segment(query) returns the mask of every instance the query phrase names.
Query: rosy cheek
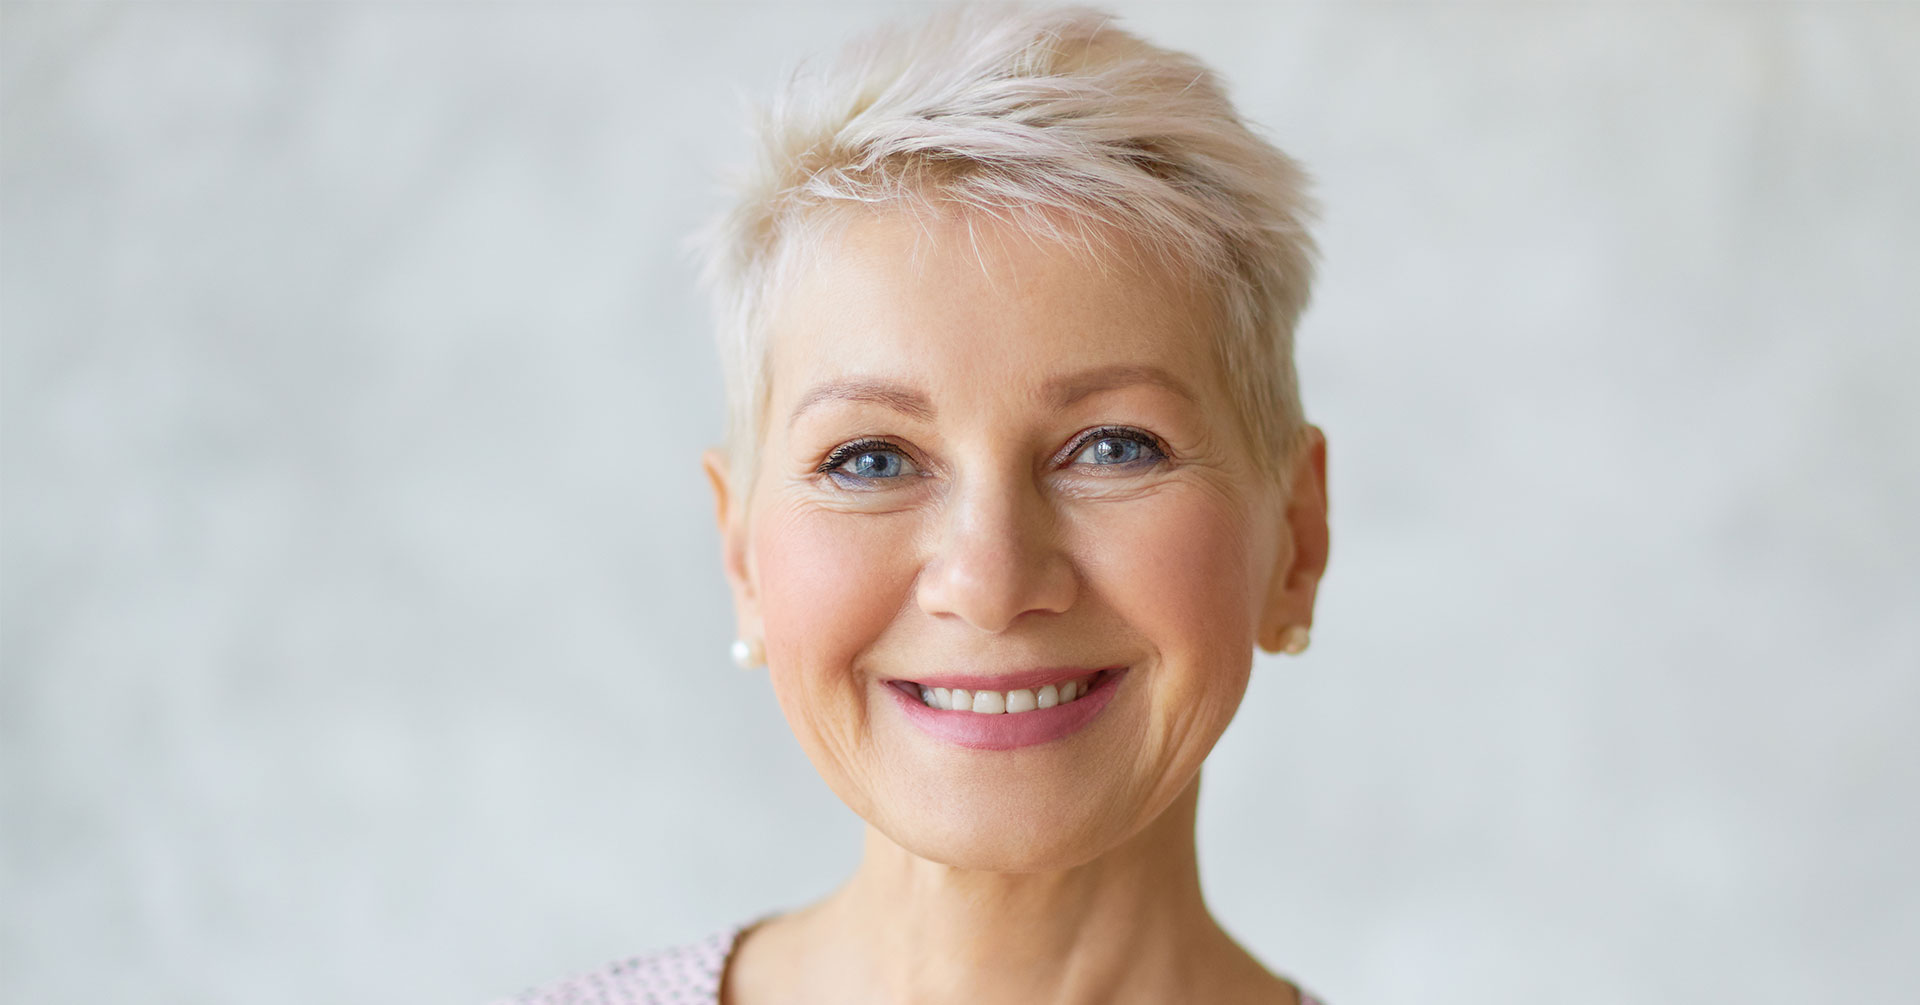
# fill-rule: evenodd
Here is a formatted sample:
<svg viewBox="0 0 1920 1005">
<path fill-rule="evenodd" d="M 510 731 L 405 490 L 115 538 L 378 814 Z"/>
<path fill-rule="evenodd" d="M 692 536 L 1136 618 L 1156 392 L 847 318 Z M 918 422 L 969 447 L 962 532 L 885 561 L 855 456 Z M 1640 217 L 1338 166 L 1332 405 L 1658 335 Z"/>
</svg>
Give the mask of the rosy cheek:
<svg viewBox="0 0 1920 1005">
<path fill-rule="evenodd" d="M 766 513 L 753 539 L 767 652 L 771 666 L 817 678 L 804 682 L 809 689 L 847 683 L 852 662 L 892 624 L 904 601 L 902 582 L 912 582 L 908 543 L 887 518 L 813 510 Z"/>
<path fill-rule="evenodd" d="M 1241 509 L 1230 500 L 1207 490 L 1187 489 L 1094 511 L 1083 528 L 1082 566 L 1107 602 L 1162 658 L 1179 662 L 1173 669 L 1201 673 L 1216 666 L 1235 668 L 1250 654 L 1254 638 L 1254 614 L 1258 600 L 1251 563 L 1257 547 Z M 1182 674 L 1162 684 L 1183 690 L 1216 683 Z"/>
</svg>

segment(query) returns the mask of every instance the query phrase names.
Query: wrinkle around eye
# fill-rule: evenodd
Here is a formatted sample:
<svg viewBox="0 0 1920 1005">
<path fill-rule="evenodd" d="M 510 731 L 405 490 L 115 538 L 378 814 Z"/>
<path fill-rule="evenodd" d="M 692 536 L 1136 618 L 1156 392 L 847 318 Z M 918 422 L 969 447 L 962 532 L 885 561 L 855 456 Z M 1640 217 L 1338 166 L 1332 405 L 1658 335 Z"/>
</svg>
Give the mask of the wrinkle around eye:
<svg viewBox="0 0 1920 1005">
<path fill-rule="evenodd" d="M 1155 467 L 1140 473 L 1142 477 L 1120 477 L 1096 475 L 1065 478 L 1058 483 L 1055 490 L 1062 499 L 1105 504 L 1129 501 L 1152 496 L 1168 491 L 1176 491 L 1184 484 L 1182 479 L 1171 477 L 1153 477 L 1164 472 L 1164 468 Z"/>
</svg>

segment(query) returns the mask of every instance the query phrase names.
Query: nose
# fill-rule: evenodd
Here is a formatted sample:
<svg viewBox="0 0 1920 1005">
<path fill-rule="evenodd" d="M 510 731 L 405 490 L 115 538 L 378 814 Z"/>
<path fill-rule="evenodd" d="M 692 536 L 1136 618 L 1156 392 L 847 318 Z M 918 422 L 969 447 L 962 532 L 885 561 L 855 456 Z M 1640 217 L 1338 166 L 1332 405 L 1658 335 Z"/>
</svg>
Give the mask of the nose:
<svg viewBox="0 0 1920 1005">
<path fill-rule="evenodd" d="M 1075 600 L 1078 580 L 1072 563 L 1057 539 L 1057 520 L 1052 505 L 1032 479 L 1010 474 L 976 478 L 949 491 L 935 550 L 922 570 L 916 588 L 917 602 L 927 614 L 958 617 L 984 632 L 999 633 L 1028 612 L 1065 612 Z"/>
</svg>

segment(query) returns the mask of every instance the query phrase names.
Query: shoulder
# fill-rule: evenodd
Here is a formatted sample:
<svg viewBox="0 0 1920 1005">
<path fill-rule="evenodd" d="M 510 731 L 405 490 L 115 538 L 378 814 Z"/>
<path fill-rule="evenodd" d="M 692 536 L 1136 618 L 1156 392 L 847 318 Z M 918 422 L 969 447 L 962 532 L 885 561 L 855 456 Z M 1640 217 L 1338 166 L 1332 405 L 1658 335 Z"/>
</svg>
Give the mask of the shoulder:
<svg viewBox="0 0 1920 1005">
<path fill-rule="evenodd" d="M 516 996 L 498 1001 L 495 1005 L 690 1005 L 714 1005 L 717 1001 L 721 975 L 737 937 L 745 925 L 733 925 L 692 942 L 644 953 L 528 990 Z"/>
</svg>

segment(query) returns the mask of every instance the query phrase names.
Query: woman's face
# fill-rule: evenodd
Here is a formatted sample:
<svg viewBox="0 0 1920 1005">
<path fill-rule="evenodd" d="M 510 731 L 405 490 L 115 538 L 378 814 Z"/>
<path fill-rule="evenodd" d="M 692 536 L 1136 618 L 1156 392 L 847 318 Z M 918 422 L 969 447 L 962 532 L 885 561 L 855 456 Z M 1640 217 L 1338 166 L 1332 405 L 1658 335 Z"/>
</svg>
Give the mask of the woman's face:
<svg viewBox="0 0 1920 1005">
<path fill-rule="evenodd" d="M 1287 624 L 1307 624 L 1325 550 L 1323 448 L 1316 434 L 1296 473 L 1294 499 L 1282 499 L 1258 471 L 1205 333 L 1209 304 L 1176 277 L 1097 266 L 1058 247 L 977 219 L 918 225 L 900 216 L 861 219 L 788 290 L 771 325 L 765 433 L 749 498 L 729 487 L 720 457 L 709 455 L 742 633 L 763 638 L 776 696 L 803 747 L 835 793 L 883 834 L 922 857 L 968 868 L 1023 871 L 1064 868 L 1090 860 L 1149 824 L 1190 782 L 1243 699 L 1255 643 L 1273 641 Z M 998 713 L 928 707 L 917 684 L 945 682 L 1005 693 L 1046 708 Z M 1091 693 L 1064 703 L 1061 682 L 1100 672 Z"/>
</svg>

